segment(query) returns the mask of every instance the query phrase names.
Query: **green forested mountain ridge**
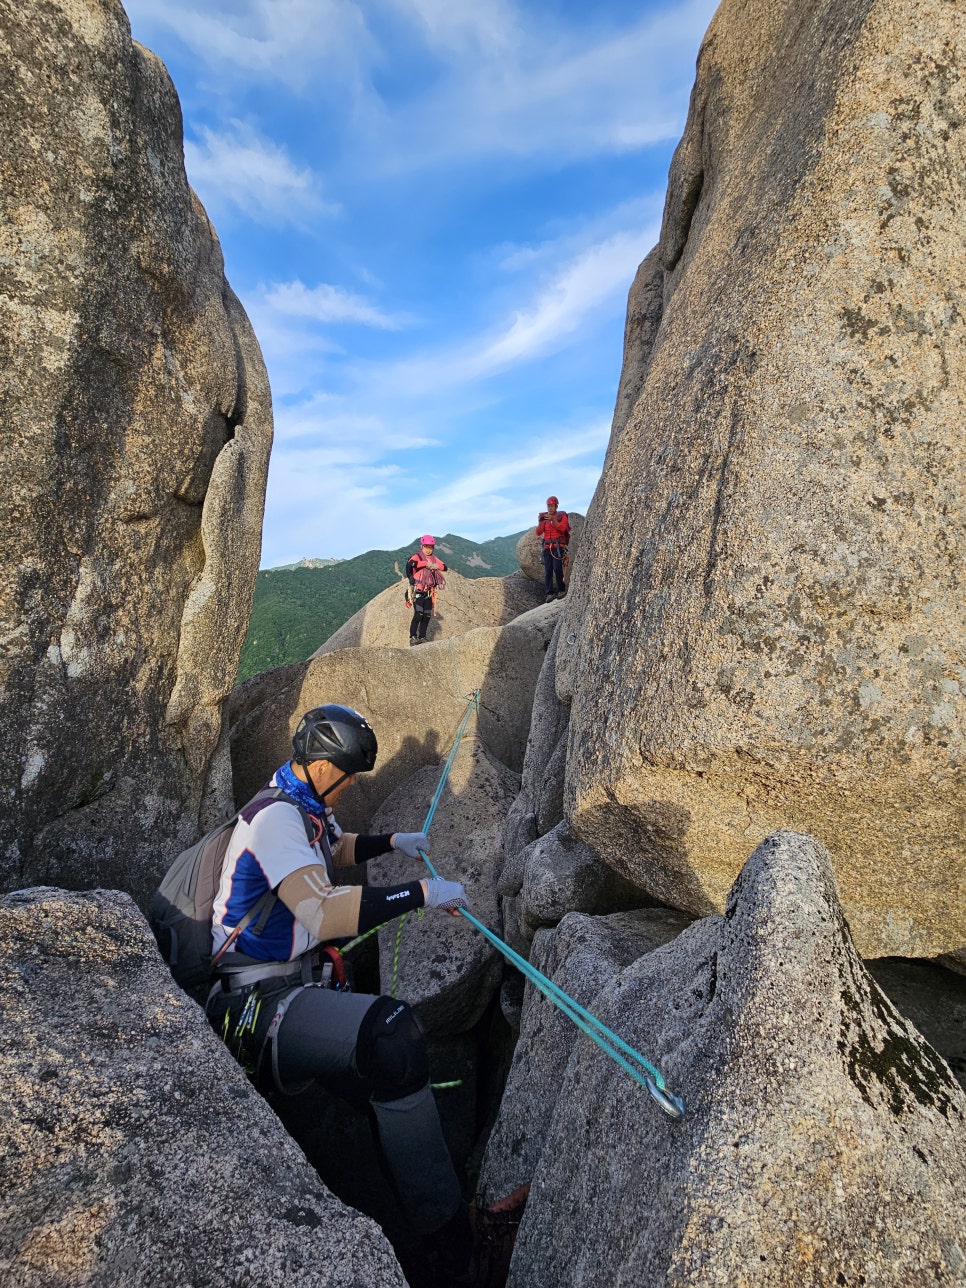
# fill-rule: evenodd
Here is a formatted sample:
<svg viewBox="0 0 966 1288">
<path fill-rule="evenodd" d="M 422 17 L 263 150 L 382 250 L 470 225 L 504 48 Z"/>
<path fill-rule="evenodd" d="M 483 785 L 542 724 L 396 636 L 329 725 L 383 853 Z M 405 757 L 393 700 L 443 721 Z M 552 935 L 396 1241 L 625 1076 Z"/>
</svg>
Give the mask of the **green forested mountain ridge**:
<svg viewBox="0 0 966 1288">
<path fill-rule="evenodd" d="M 257 575 L 252 614 L 248 633 L 242 649 L 238 678 L 240 682 L 264 670 L 307 658 L 359 609 L 380 592 L 401 579 L 407 559 L 418 547 L 416 538 L 410 545 L 392 551 L 374 550 L 321 567 L 301 566 L 262 570 Z M 521 533 L 475 543 L 452 533 L 437 539 L 436 551 L 447 566 L 467 577 L 504 576 L 517 571 L 516 545 Z"/>
</svg>

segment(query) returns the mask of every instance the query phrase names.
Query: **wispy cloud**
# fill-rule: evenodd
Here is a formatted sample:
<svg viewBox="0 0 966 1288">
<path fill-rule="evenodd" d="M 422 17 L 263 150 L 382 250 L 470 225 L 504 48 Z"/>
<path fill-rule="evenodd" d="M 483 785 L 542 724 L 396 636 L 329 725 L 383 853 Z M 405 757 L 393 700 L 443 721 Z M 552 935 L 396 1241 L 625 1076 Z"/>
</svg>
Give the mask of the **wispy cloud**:
<svg viewBox="0 0 966 1288">
<path fill-rule="evenodd" d="M 518 9 L 517 29 L 508 46 L 490 58 L 450 58 L 446 73 L 386 129 L 400 144 L 385 153 L 399 167 L 481 156 L 544 157 L 556 166 L 587 155 L 633 151 L 678 136 L 693 75 L 693 52 L 716 7 L 716 0 L 684 0 L 619 27 L 594 29 L 591 8 L 583 24 L 554 27 Z"/>
<path fill-rule="evenodd" d="M 197 58 L 219 72 L 219 79 L 212 89 L 230 96 L 233 79 L 273 82 L 297 91 L 310 92 L 324 67 L 330 79 L 344 89 L 359 78 L 360 72 L 380 56 L 369 34 L 361 5 L 353 0 L 125 0 L 129 16 L 148 30 L 168 31 Z"/>
<path fill-rule="evenodd" d="M 649 238 L 636 231 L 618 234 L 588 248 L 559 270 L 530 306 L 516 313 L 502 335 L 481 351 L 474 361 L 477 374 L 484 375 L 498 371 L 513 363 L 524 361 L 559 346 L 577 331 L 588 316 L 604 305 L 626 295 L 628 285 L 649 244 Z"/>
<path fill-rule="evenodd" d="M 185 160 L 188 177 L 210 212 L 237 208 L 256 222 L 277 226 L 304 223 L 309 217 L 337 213 L 338 205 L 322 199 L 320 179 L 309 167 L 299 166 L 282 146 L 260 135 L 255 129 L 241 121 L 233 120 L 222 132 L 203 127 L 197 140 L 185 139 Z"/>
<path fill-rule="evenodd" d="M 483 334 L 471 337 L 445 349 L 420 353 L 366 376 L 367 384 L 382 384 L 398 395 L 410 396 L 429 387 L 441 390 L 479 381 L 568 348 L 606 311 L 623 314 L 628 289 L 640 262 L 659 236 L 659 218 L 653 215 L 646 225 L 614 232 L 600 240 L 578 248 L 570 244 L 567 258 L 550 263 L 552 254 L 562 251 L 560 241 L 512 253 L 512 268 L 532 270 L 527 280 L 529 297 Z"/>
<path fill-rule="evenodd" d="M 310 288 L 297 281 L 277 285 L 265 291 L 263 298 L 266 306 L 280 314 L 326 324 L 351 323 L 388 330 L 398 330 L 411 320 L 408 315 L 386 313 L 361 296 L 340 287 L 324 283 Z"/>
<path fill-rule="evenodd" d="M 584 513 L 596 484 L 610 428 L 605 422 L 591 422 L 566 431 L 557 426 L 534 435 L 514 452 L 477 457 L 441 484 L 431 486 L 405 459 L 361 468 L 359 461 L 333 453 L 330 449 L 294 443 L 273 455 L 262 557 L 263 567 L 290 561 L 299 555 L 346 555 L 371 547 L 393 548 L 427 529 L 441 535 L 448 531 L 475 535 L 479 540 L 532 526 L 549 489 L 560 495 L 567 509 Z M 319 549 L 319 518 L 323 514 L 332 547 Z"/>
<path fill-rule="evenodd" d="M 693 52 L 716 7 L 716 0 L 687 0 L 645 11 L 631 23 L 595 18 L 594 6 L 555 21 L 547 10 L 505 0 L 380 0 L 205 0 L 127 0 L 130 13 L 146 25 L 169 29 L 194 55 L 222 73 L 229 66 L 235 74 L 212 85 L 213 91 L 231 102 L 234 80 L 252 78 L 302 94 L 313 110 L 337 104 L 344 126 L 355 133 L 350 157 L 367 165 L 399 170 L 485 156 L 544 157 L 554 165 L 597 153 L 634 151 L 678 134 L 693 74 Z M 423 75 L 402 96 L 389 94 L 385 72 L 394 65 L 401 33 L 422 59 Z"/>
</svg>

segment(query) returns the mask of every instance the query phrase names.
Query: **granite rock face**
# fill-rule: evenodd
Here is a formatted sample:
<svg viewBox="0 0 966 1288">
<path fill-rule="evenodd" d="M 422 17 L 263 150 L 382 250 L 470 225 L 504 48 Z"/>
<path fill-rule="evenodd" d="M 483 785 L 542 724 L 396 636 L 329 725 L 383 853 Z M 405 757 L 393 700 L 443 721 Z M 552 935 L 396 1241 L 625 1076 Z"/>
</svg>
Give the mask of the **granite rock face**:
<svg viewBox="0 0 966 1288">
<path fill-rule="evenodd" d="M 0 900 L 0 1013 L 0 1187 L 5 1197 L 0 1222 L 0 1281 L 32 1288 L 61 1284 L 100 1286 L 164 1283 L 219 1288 L 226 1284 L 356 1288 L 361 1284 L 406 1285 L 401 1270 L 378 1225 L 334 1199 L 205 1021 L 201 1010 L 174 985 L 145 922 L 127 895 L 103 890 L 74 894 L 49 888 L 20 891 Z"/>
<path fill-rule="evenodd" d="M 614 431 L 566 607 L 557 660 L 557 694 L 572 705 L 565 811 L 574 832 L 658 900 L 702 914 L 720 909 L 745 856 L 763 836 L 783 826 L 814 834 L 830 848 L 847 917 L 862 955 L 928 956 L 963 949 L 966 680 L 966 509 L 963 407 L 966 386 L 966 113 L 961 10 L 945 0 L 723 0 L 702 46 L 686 131 L 673 161 L 660 244 L 644 262 L 632 292 Z"/>
<path fill-rule="evenodd" d="M 398 920 L 379 932 L 381 989 L 412 1004 L 423 1030 L 435 1036 L 468 1032 L 479 1019 L 500 984 L 503 958 L 467 920 L 430 909 L 421 916 L 410 914 L 401 929 Z M 497 888 L 500 872 L 500 839 L 502 822 L 519 786 L 519 778 L 487 753 L 471 722 L 456 754 L 447 783 L 439 799 L 430 830 L 430 859 L 441 878 L 463 882 L 473 915 L 489 927 L 499 931 Z M 425 766 L 390 796 L 372 822 L 374 833 L 421 830 L 443 766 Z M 430 877 L 424 862 L 395 854 L 369 862 L 368 883 L 383 885 Z"/>
<path fill-rule="evenodd" d="M 821 1286 L 864 1283 L 899 1288 L 926 1282 L 947 1285 L 966 1283 L 966 1095 L 940 1057 L 894 1009 L 865 970 L 843 922 L 828 854 L 813 838 L 783 831 L 767 839 L 751 856 L 730 893 L 725 914 L 697 921 L 674 940 L 606 979 L 590 1009 L 660 1068 L 670 1088 L 686 1100 L 686 1118 L 675 1123 L 620 1069 L 584 1037 L 576 1041 L 561 1080 L 558 1059 L 542 1055 L 547 1074 L 542 1099 L 555 1105 L 546 1127 L 510 1273 L 510 1288 L 600 1284 Z M 587 975 L 595 968 L 573 951 L 573 970 L 564 959 L 555 971 L 558 984 L 588 997 Z M 514 1180 L 512 1135 L 505 1135 L 491 1170 L 503 1186 Z M 522 1155 L 531 1148 L 525 1120 L 518 1116 Z M 541 1089 L 525 1083 L 529 1105 L 541 1104 Z"/>
<path fill-rule="evenodd" d="M 651 902 L 644 893 L 595 857 L 590 849 L 571 835 L 565 822 L 561 822 L 549 832 L 539 837 L 511 860 L 504 869 L 498 888 L 507 940 L 514 949 L 527 957 L 535 933 L 541 928 L 555 925 L 569 912 L 596 914 L 610 913 L 642 906 Z"/>
<path fill-rule="evenodd" d="M 523 849 L 539 836 L 551 830 L 563 817 L 563 799 L 570 711 L 556 698 L 555 677 L 559 629 L 559 622 L 551 640 L 533 695 L 530 726 L 523 763 L 521 789 L 509 812 L 504 828 L 503 844 L 506 860 L 511 863 Z"/>
<path fill-rule="evenodd" d="M 445 574 L 446 585 L 437 595 L 437 616 L 431 620 L 428 630 L 429 640 L 448 639 L 480 627 L 500 626 L 544 602 L 544 597 L 534 583 L 519 573 L 507 577 L 467 578 L 451 570 Z M 350 647 L 408 648 L 413 611 L 404 604 L 408 583 L 404 579 L 376 596 L 345 623 L 312 656 Z"/>
<path fill-rule="evenodd" d="M 345 648 L 255 677 L 233 691 L 230 720 L 235 789 L 239 804 L 255 793 L 291 752 L 291 736 L 303 711 L 325 702 L 339 702 L 360 710 L 371 720 L 380 744 L 376 771 L 362 776 L 339 803 L 339 821 L 346 830 L 369 830 L 373 813 L 395 789 L 424 765 L 437 766 L 447 754 L 466 707 L 466 695 L 480 689 L 479 732 L 490 754 L 516 774 L 521 770 L 535 685 L 562 605 L 558 602 L 531 610 L 502 627 L 478 628 L 458 637 L 413 648 Z"/>
<path fill-rule="evenodd" d="M 532 1181 L 580 1031 L 534 988 L 526 987 L 519 1036 L 498 1117 L 487 1143 L 480 1179 L 480 1194 L 485 1205 L 491 1205 L 510 1195 L 519 1186 Z M 572 912 L 554 929 L 538 930 L 529 957 L 534 966 L 565 989 L 579 1003 L 594 1012 L 595 1000 L 609 982 L 641 957 L 675 938 L 691 921 L 687 915 L 666 909 L 641 909 L 598 917 Z"/>
<path fill-rule="evenodd" d="M 117 0 L 1 0 L 0 51 L 5 71 L 0 93 L 0 403 L 3 500 L 0 506 L 0 731 L 0 888 L 36 883 L 120 886 L 143 899 L 170 857 L 230 803 L 229 763 L 221 705 L 233 685 L 257 569 L 272 420 L 267 375 L 250 324 L 226 280 L 218 241 L 184 174 L 180 104 L 161 61 L 132 41 L 126 15 Z"/>
<path fill-rule="evenodd" d="M 525 576 L 543 587 L 545 583 L 545 572 L 542 557 L 542 538 L 537 536 L 534 526 L 520 537 L 517 543 L 516 554 L 522 571 Z M 568 548 L 568 554 L 572 568 L 580 546 L 585 520 L 583 515 L 567 510 L 571 526 L 571 536 Z M 570 577 L 568 572 L 567 579 L 568 586 Z"/>
</svg>

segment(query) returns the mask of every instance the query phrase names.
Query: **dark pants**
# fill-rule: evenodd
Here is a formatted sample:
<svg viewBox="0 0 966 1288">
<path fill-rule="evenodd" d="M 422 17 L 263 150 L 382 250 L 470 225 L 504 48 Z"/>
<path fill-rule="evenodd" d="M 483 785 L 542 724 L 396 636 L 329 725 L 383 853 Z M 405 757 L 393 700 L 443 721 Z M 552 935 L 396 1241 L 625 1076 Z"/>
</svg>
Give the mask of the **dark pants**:
<svg viewBox="0 0 966 1288">
<path fill-rule="evenodd" d="M 543 547 L 543 559 L 545 575 L 546 594 L 554 593 L 554 579 L 556 579 L 556 592 L 561 592 L 565 590 L 563 564 L 563 551 L 560 546 Z"/>
<path fill-rule="evenodd" d="M 410 638 L 426 638 L 427 631 L 432 614 L 433 608 L 432 597 L 429 595 L 416 593 L 412 595 L 413 615 L 410 630 Z"/>
<path fill-rule="evenodd" d="M 383 1156 L 405 1214 L 415 1232 L 427 1234 L 439 1229 L 459 1211 L 462 1193 L 444 1139 L 428 1076 L 425 1044 L 408 1007 L 392 999 L 310 986 L 293 988 L 289 984 L 270 992 L 266 986 L 253 1032 L 242 1043 L 241 1057 L 256 1065 L 256 1074 L 268 1084 L 274 1081 L 280 1091 L 292 1091 L 315 1079 L 337 1092 L 349 1075 L 367 1089 Z M 245 1006 L 247 991 L 233 994 L 213 992 L 206 1011 L 213 1026 L 222 1034 L 225 1014 L 229 1012 L 228 1042 Z M 274 1062 L 269 1029 L 280 1003 L 288 1003 L 277 1029 Z"/>
</svg>

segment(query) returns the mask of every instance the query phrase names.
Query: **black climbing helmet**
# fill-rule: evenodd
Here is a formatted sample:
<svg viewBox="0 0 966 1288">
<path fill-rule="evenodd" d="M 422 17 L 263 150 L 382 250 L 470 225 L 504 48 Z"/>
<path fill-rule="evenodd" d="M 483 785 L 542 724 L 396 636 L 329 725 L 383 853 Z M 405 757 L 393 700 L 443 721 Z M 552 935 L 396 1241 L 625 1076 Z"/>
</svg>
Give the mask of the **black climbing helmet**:
<svg viewBox="0 0 966 1288">
<path fill-rule="evenodd" d="M 334 704 L 327 704 L 312 709 L 303 715 L 293 737 L 294 760 L 305 767 L 310 761 L 326 760 L 347 774 L 353 774 L 370 771 L 374 768 L 378 748 L 375 734 L 365 717 L 351 708 Z"/>
</svg>

